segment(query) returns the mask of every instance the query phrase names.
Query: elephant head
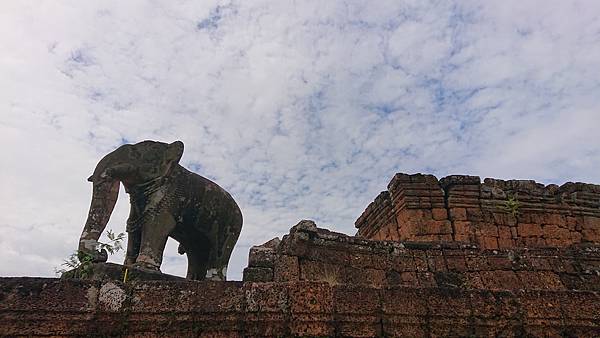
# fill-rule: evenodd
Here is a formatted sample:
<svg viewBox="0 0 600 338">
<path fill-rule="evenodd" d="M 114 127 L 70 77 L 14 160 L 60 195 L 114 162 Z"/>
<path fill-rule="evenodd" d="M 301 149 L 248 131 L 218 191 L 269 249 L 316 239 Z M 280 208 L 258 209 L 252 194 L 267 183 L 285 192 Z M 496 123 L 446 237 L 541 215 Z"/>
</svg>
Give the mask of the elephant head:
<svg viewBox="0 0 600 338">
<path fill-rule="evenodd" d="M 170 144 L 152 141 L 144 141 L 139 143 L 123 145 L 107 155 L 100 160 L 88 181 L 93 183 L 93 190 L 92 199 L 86 222 L 79 241 L 79 251 L 91 255 L 94 262 L 106 262 L 108 253 L 98 251 L 98 241 L 108 222 L 117 200 L 120 181 L 125 187 L 126 191 L 130 192 L 138 187 L 154 182 L 168 175 L 173 166 L 177 165 L 183 153 L 183 144 L 180 140 Z"/>
</svg>

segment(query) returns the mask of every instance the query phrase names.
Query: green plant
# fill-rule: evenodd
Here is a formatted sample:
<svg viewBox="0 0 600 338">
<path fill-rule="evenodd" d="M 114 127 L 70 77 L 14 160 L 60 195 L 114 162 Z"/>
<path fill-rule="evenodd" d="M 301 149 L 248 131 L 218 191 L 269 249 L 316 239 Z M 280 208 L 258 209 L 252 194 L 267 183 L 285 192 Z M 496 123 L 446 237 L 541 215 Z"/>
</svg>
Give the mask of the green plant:
<svg viewBox="0 0 600 338">
<path fill-rule="evenodd" d="M 55 273 L 61 275 L 65 274 L 69 277 L 76 278 L 84 278 L 88 277 L 91 273 L 92 268 L 93 256 L 89 254 L 82 251 L 76 251 L 71 254 L 61 265 L 65 267 L 61 269 L 55 269 Z"/>
<path fill-rule="evenodd" d="M 516 194 L 514 195 L 508 195 L 507 199 L 508 200 L 504 201 L 503 209 L 511 214 L 516 217 L 519 213 L 519 209 L 518 211 L 520 205 Z"/>
<path fill-rule="evenodd" d="M 111 231 L 113 230 L 108 230 L 107 232 L 107 236 L 110 242 L 106 243 L 99 242 L 99 244 L 98 248 L 101 250 L 103 249 L 107 251 L 111 255 L 123 249 L 122 243 L 124 239 L 125 235 L 124 233 L 120 233 L 116 235 Z"/>
<path fill-rule="evenodd" d="M 65 268 L 59 269 L 55 269 L 55 273 L 62 275 L 66 274 L 66 276 L 74 278 L 86 278 L 91 275 L 92 271 L 93 256 L 86 252 L 78 250 L 74 252 L 60 265 Z M 106 250 L 111 255 L 123 249 L 122 243 L 126 234 L 122 233 L 116 234 L 111 230 L 107 230 L 107 236 L 109 240 L 107 243 L 99 242 L 98 249 L 101 250 Z"/>
</svg>

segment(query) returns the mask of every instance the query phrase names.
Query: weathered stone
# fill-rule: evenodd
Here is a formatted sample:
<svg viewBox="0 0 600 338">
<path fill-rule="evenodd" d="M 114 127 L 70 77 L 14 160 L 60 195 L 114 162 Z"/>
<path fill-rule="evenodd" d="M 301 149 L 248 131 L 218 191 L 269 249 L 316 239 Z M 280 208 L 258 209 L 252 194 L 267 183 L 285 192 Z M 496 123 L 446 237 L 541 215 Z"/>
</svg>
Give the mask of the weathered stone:
<svg viewBox="0 0 600 338">
<path fill-rule="evenodd" d="M 276 253 L 275 249 L 266 247 L 262 247 L 251 247 L 249 252 L 249 256 L 248 265 L 252 267 L 266 267 L 273 268 L 276 257 Z"/>
<path fill-rule="evenodd" d="M 380 240 L 415 241 L 446 241 L 451 240 L 475 244 L 488 249 L 526 247 L 540 247 L 551 246 L 564 247 L 583 242 L 600 243 L 600 186 L 581 183 L 567 183 L 560 187 L 551 184 L 546 186 L 530 180 L 509 180 L 485 179 L 482 184 L 479 177 L 455 175 L 437 180 L 433 175 L 418 175 L 396 174 L 388 186 L 388 192 L 382 192 L 363 213 L 356 224 L 359 229 L 358 236 Z M 449 228 L 441 223 L 447 219 L 451 222 Z"/>
<path fill-rule="evenodd" d="M 243 280 L 250 282 L 272 282 L 274 278 L 273 268 L 267 267 L 246 267 L 243 272 Z"/>
<path fill-rule="evenodd" d="M 274 266 L 274 281 L 279 282 L 294 281 L 299 280 L 299 265 L 297 256 L 279 255 L 276 260 Z"/>
<path fill-rule="evenodd" d="M 94 262 L 106 262 L 106 251 L 98 251 L 98 240 L 107 224 L 117 200 L 120 182 L 124 185 L 126 191 L 130 196 L 131 210 L 127 223 L 128 240 L 125 265 L 159 271 L 167 238 L 171 236 L 180 243 L 179 253 L 188 255 L 188 267 L 187 278 L 197 280 L 207 279 L 225 280 L 229 258 L 240 233 L 242 225 L 242 213 L 231 195 L 215 183 L 178 165 L 185 146 L 180 140 L 170 144 L 151 141 L 144 141 L 136 144 L 125 144 L 102 158 L 87 181 L 93 182 L 93 195 L 88 217 L 79 241 L 78 254 L 91 256 Z"/>
</svg>

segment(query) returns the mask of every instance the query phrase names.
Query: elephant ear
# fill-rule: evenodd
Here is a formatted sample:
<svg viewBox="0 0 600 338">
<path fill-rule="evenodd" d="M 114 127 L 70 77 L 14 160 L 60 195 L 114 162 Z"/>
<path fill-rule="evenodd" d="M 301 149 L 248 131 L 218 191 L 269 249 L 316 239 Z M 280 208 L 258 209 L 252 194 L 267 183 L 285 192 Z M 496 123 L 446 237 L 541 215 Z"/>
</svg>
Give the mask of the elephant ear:
<svg viewBox="0 0 600 338">
<path fill-rule="evenodd" d="M 178 164 L 183 154 L 184 146 L 183 142 L 179 141 L 175 141 L 174 143 L 168 144 L 164 156 L 162 171 L 162 175 L 166 175 L 174 165 Z"/>
<path fill-rule="evenodd" d="M 183 154 L 184 149 L 184 145 L 182 141 L 176 141 L 170 144 L 169 143 L 166 153 L 166 158 L 167 162 L 172 163 L 179 163 L 180 160 Z"/>
</svg>

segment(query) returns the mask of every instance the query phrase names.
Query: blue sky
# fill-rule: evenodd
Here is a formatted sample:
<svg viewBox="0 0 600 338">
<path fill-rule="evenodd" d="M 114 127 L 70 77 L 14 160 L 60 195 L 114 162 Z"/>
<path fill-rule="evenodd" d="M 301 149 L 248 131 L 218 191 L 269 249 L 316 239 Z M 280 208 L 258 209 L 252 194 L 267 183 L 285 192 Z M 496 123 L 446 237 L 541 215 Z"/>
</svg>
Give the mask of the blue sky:
<svg viewBox="0 0 600 338">
<path fill-rule="evenodd" d="M 246 222 L 230 265 L 230 278 L 240 279 L 249 247 L 286 233 L 299 219 L 315 219 L 319 225 L 353 235 L 353 222 L 396 172 L 477 175 L 484 177 L 535 179 L 546 184 L 571 181 L 600 182 L 600 1 L 584 1 L 274 1 L 16 1 L 0 3 L 0 85 L 0 141 L 5 146 L 0 171 L 0 254 L 3 258 L 0 275 L 53 276 L 53 269 L 76 248 L 92 194 L 88 178 L 99 158 L 123 143 L 150 139 L 168 142 L 181 139 L 187 146 L 181 164 L 225 187 L 239 203 Z M 174 242 L 168 244 L 162 271 L 184 275 L 185 259 L 177 254 Z M 123 190 L 108 228 L 123 232 L 129 204 Z M 121 254 L 110 258 L 120 263 Z"/>
</svg>

